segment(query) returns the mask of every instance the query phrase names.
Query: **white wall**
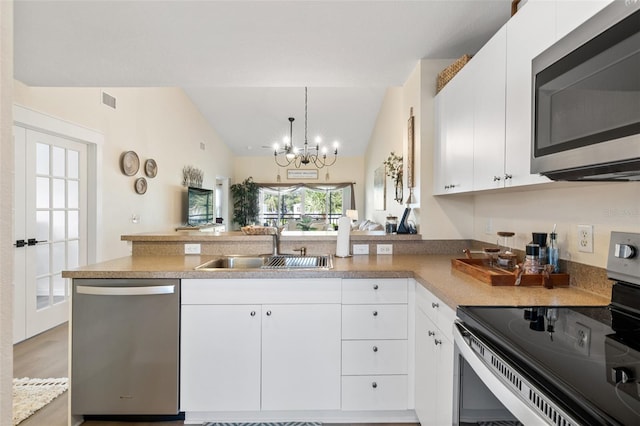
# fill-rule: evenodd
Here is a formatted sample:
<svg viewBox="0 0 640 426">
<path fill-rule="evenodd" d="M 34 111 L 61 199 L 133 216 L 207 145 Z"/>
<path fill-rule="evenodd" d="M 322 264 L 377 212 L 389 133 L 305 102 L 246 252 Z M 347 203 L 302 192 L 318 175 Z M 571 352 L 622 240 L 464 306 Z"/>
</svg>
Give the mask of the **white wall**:
<svg viewBox="0 0 640 426">
<path fill-rule="evenodd" d="M 402 87 L 392 87 L 387 90 L 373 129 L 367 148 L 365 156 L 365 215 L 360 217 L 372 220 L 384 224 L 386 216 L 390 214 L 400 217 L 404 210 L 404 205 L 398 204 L 394 199 L 394 187 L 391 178 L 386 177 L 386 201 L 385 210 L 375 210 L 374 205 L 373 185 L 374 179 L 374 173 L 377 168 L 383 167 L 383 163 L 392 152 L 404 156 L 405 152 L 406 126 L 406 119 L 403 120 L 404 96 Z"/>
<path fill-rule="evenodd" d="M 105 135 L 105 142 L 102 151 L 102 207 L 97 214 L 101 217 L 99 260 L 103 260 L 128 255 L 131 251 L 126 242 L 120 241 L 120 235 L 145 232 L 169 231 L 183 223 L 183 206 L 182 168 L 188 164 L 204 170 L 203 188 L 214 188 L 216 177 L 231 177 L 233 173 L 233 155 L 180 88 L 109 88 L 104 91 L 117 98 L 117 106 L 115 110 L 101 104 L 101 88 L 48 88 L 30 87 L 15 81 L 14 103 L 97 131 Z M 146 159 L 153 158 L 159 167 L 157 177 L 148 180 L 148 189 L 145 195 L 136 194 L 133 187 L 134 179 L 145 175 L 141 169 L 134 178 L 124 175 L 120 168 L 120 155 L 129 150 L 136 151 L 143 165 Z M 134 214 L 140 217 L 136 225 L 131 219 Z"/>
<path fill-rule="evenodd" d="M 411 219 L 415 221 L 424 239 L 464 239 L 473 237 L 473 196 L 441 197 L 433 197 L 433 173 L 434 111 L 433 107 L 437 74 L 452 62 L 451 60 L 421 60 L 402 87 L 393 87 L 388 89 L 375 124 L 365 157 L 366 199 L 367 215 L 382 223 L 389 212 L 401 218 L 405 205 L 394 202 L 391 180 L 387 179 L 387 192 L 386 211 L 376 211 L 373 207 L 373 172 L 387 157 L 391 151 L 398 153 L 402 152 L 406 160 L 408 142 L 407 129 L 410 107 L 414 109 L 414 128 L 415 188 L 414 193 L 417 203 L 412 205 Z M 404 201 L 408 196 L 405 160 L 404 187 Z"/>
<path fill-rule="evenodd" d="M 12 125 L 12 93 L 13 71 L 13 2 L 9 0 L 0 1 L 0 197 L 3 201 L 0 205 L 0 275 L 0 426 L 12 426 L 12 388 L 13 366 L 13 341 L 12 337 L 13 327 L 13 248 L 10 242 L 13 238 L 13 211 L 11 202 L 13 195 L 13 171 L 14 167 Z"/>
</svg>

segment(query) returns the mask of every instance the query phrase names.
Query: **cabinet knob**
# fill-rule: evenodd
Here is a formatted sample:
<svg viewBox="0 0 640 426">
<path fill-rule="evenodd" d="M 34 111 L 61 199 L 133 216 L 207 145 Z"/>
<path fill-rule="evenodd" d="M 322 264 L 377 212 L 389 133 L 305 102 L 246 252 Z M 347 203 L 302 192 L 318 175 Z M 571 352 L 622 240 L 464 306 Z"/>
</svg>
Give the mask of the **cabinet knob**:
<svg viewBox="0 0 640 426">
<path fill-rule="evenodd" d="M 379 288 L 378 284 L 374 284 L 373 287 L 374 290 L 378 290 Z"/>
<path fill-rule="evenodd" d="M 373 311 L 373 315 L 374 317 L 378 316 L 378 311 Z"/>
<path fill-rule="evenodd" d="M 507 180 L 511 179 L 514 177 L 510 174 L 505 174 L 505 175 L 504 179 Z"/>
<path fill-rule="evenodd" d="M 501 180 L 501 177 L 497 176 L 494 176 L 493 179 L 494 182 L 496 182 Z"/>
<path fill-rule="evenodd" d="M 376 382 L 372 382 L 372 388 L 376 389 L 377 387 L 378 386 Z"/>
<path fill-rule="evenodd" d="M 267 316 L 271 316 L 272 314 L 272 313 L 269 309 L 266 313 Z"/>
<path fill-rule="evenodd" d="M 373 352 L 378 352 L 378 347 L 377 346 L 373 346 Z"/>
<path fill-rule="evenodd" d="M 250 316 L 254 317 L 256 314 L 256 312 L 255 311 L 251 311 L 250 314 Z"/>
<path fill-rule="evenodd" d="M 433 302 L 432 303 L 432 308 L 434 308 L 434 309 L 439 307 L 439 303 Z"/>
<path fill-rule="evenodd" d="M 436 333 L 434 331 L 428 330 L 428 336 L 435 336 Z"/>
<path fill-rule="evenodd" d="M 434 339 L 434 341 L 435 345 L 439 345 L 442 344 L 442 341 L 438 339 Z"/>
</svg>

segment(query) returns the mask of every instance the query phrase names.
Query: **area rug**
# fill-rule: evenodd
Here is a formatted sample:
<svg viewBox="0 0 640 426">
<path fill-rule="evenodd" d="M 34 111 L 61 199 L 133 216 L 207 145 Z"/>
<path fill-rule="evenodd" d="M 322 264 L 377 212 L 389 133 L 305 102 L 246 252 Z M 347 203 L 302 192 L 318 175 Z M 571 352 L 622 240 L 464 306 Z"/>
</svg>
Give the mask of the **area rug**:
<svg viewBox="0 0 640 426">
<path fill-rule="evenodd" d="M 255 423 L 225 423 L 213 422 L 203 423 L 203 426 L 322 426 L 322 423 L 318 422 L 277 422 L 263 423 L 259 422 Z"/>
<path fill-rule="evenodd" d="M 68 389 L 68 378 L 50 378 L 46 379 L 30 378 L 13 379 L 13 425 L 15 426 L 49 403 Z"/>
</svg>

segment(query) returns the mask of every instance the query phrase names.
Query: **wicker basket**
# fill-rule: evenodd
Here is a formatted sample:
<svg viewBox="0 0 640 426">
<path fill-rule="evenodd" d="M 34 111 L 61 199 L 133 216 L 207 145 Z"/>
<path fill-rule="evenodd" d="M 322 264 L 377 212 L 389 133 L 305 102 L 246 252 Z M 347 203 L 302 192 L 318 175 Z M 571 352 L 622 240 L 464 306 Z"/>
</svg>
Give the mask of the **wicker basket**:
<svg viewBox="0 0 640 426">
<path fill-rule="evenodd" d="M 241 227 L 241 231 L 246 235 L 271 235 L 275 234 L 278 230 L 274 227 L 256 226 L 243 226 L 245 227 Z"/>
<path fill-rule="evenodd" d="M 472 57 L 469 55 L 464 55 L 458 59 L 452 64 L 439 73 L 437 77 L 437 88 L 436 93 L 438 93 L 466 64 Z"/>
</svg>

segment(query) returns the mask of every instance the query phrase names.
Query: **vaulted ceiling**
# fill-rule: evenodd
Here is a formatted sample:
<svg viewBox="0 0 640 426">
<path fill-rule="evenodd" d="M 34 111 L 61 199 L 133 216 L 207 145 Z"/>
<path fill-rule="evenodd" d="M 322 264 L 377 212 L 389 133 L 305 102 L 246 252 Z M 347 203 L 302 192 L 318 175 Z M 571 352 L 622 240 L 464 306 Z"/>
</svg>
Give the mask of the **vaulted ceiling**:
<svg viewBox="0 0 640 426">
<path fill-rule="evenodd" d="M 15 78 L 31 86 L 94 87 L 142 87 L 173 86 L 182 87 L 224 141 L 239 155 L 271 155 L 270 145 L 288 132 L 288 117 L 295 117 L 294 142 L 302 139 L 304 125 L 304 87 L 308 86 L 309 107 L 308 113 L 309 135 L 321 134 L 325 140 L 339 139 L 341 154 L 353 156 L 363 156 L 386 89 L 403 84 L 420 59 L 456 58 L 466 53 L 474 53 L 509 19 L 511 0 L 334 1 L 219 1 L 215 0 L 179 1 L 14 0 Z"/>
</svg>

